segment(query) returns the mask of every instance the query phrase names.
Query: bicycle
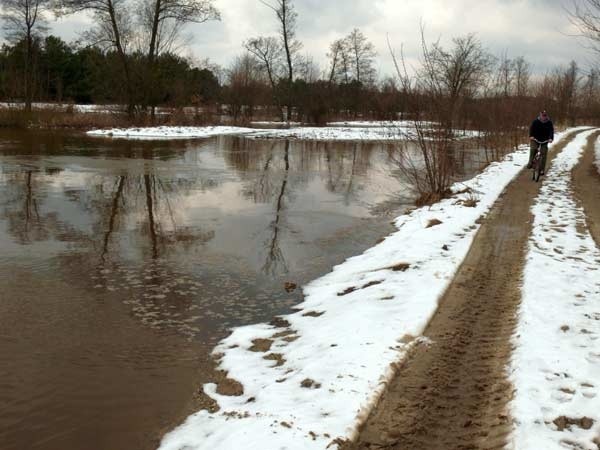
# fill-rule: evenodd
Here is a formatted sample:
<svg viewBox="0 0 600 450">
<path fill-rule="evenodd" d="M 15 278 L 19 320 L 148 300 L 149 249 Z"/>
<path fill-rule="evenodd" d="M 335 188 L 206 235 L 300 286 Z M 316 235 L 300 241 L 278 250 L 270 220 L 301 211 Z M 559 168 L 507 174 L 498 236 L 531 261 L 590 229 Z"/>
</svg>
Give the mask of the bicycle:
<svg viewBox="0 0 600 450">
<path fill-rule="evenodd" d="M 538 145 L 537 151 L 534 157 L 532 164 L 532 180 L 538 183 L 541 173 L 542 169 L 541 164 L 542 158 L 541 151 L 542 145 L 550 142 L 550 140 L 543 141 L 539 141 L 535 138 L 534 140 Z"/>
</svg>

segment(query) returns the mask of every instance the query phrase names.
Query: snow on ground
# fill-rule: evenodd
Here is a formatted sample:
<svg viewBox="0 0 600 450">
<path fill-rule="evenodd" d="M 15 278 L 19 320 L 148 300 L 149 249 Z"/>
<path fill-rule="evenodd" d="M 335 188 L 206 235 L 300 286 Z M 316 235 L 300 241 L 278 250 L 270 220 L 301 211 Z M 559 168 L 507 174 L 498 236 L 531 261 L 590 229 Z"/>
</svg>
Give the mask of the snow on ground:
<svg viewBox="0 0 600 450">
<path fill-rule="evenodd" d="M 355 126 L 345 127 L 309 127 L 275 128 L 262 129 L 224 126 L 200 127 L 186 127 L 168 126 L 141 128 L 130 128 L 88 131 L 88 135 L 133 139 L 179 139 L 202 138 L 228 134 L 243 135 L 248 138 L 261 139 L 291 139 L 317 141 L 396 141 L 414 137 L 415 133 L 413 125 L 404 127 L 400 126 L 394 127 L 359 127 Z M 456 131 L 458 138 L 467 138 L 477 136 L 475 131 Z"/>
<path fill-rule="evenodd" d="M 530 242 L 524 276 L 523 295 L 515 341 L 516 348 L 510 368 L 512 381 L 517 389 L 511 406 L 514 425 L 511 447 L 520 450 L 581 449 L 598 450 L 600 443 L 600 284 L 600 252 L 586 227 L 584 211 L 574 198 L 571 183 L 571 171 L 578 161 L 590 132 L 580 134 L 556 157 L 532 209 L 534 215 L 533 232 Z"/>
<path fill-rule="evenodd" d="M 280 127 L 299 126 L 303 124 L 300 122 L 295 122 L 287 121 L 289 122 L 275 121 L 253 121 L 249 123 L 253 126 L 273 126 Z"/>
<path fill-rule="evenodd" d="M 179 139 L 202 138 L 228 134 L 237 134 L 256 139 L 286 139 L 342 141 L 353 141 L 357 140 L 378 141 L 399 140 L 404 139 L 408 136 L 409 129 L 384 127 L 374 128 L 359 128 L 355 127 L 345 128 L 333 128 L 303 127 L 280 129 L 264 129 L 220 126 L 208 127 L 175 127 L 162 126 L 160 127 L 112 129 L 88 131 L 88 135 L 134 139 Z"/>
<path fill-rule="evenodd" d="M 243 449 L 335 449 L 341 440 L 353 437 L 360 422 L 364 420 L 393 375 L 395 364 L 403 359 L 414 345 L 428 345 L 420 336 L 438 305 L 438 301 L 466 255 L 479 226 L 476 220 L 488 212 L 499 195 L 527 161 L 527 148 L 522 148 L 499 163 L 493 163 L 481 174 L 468 182 L 454 186 L 455 196 L 430 207 L 417 209 L 396 219 L 397 231 L 378 245 L 334 268 L 332 272 L 304 286 L 305 301 L 298 306 L 298 311 L 270 324 L 261 324 L 237 328 L 215 348 L 214 355 L 220 355 L 220 368 L 244 386 L 242 396 L 220 396 L 214 383 L 205 385 L 203 390 L 219 403 L 221 410 L 216 413 L 201 411 L 189 417 L 185 423 L 164 437 L 160 450 Z M 469 201 L 476 199 L 476 204 L 470 208 Z M 473 191 L 460 193 L 467 187 Z"/>
<path fill-rule="evenodd" d="M 321 141 L 332 141 L 336 140 L 351 141 L 389 141 L 406 139 L 411 133 L 412 128 L 404 127 L 300 127 L 294 128 L 280 129 L 255 130 L 255 132 L 247 136 L 251 138 L 280 139 L 291 139 Z"/>
<path fill-rule="evenodd" d="M 333 127 L 361 127 L 365 128 L 372 127 L 397 127 L 408 128 L 414 126 L 414 122 L 409 120 L 395 120 L 393 121 L 350 121 L 328 122 L 326 126 Z M 422 124 L 427 125 L 433 124 L 433 122 L 421 122 Z"/>
<path fill-rule="evenodd" d="M 132 128 L 119 128 L 87 131 L 87 134 L 93 136 L 113 137 L 117 138 L 138 139 L 181 139 L 204 138 L 221 135 L 240 134 L 245 134 L 257 131 L 250 128 L 218 126 L 196 127 L 178 127 L 160 126 L 158 127 Z"/>
<path fill-rule="evenodd" d="M 43 110 L 47 109 L 50 110 L 56 110 L 64 112 L 71 110 L 74 112 L 87 113 L 101 113 L 105 114 L 112 113 L 124 112 L 124 106 L 115 104 L 109 105 L 94 104 L 92 105 L 83 105 L 67 103 L 48 103 L 36 102 L 32 104 L 32 109 Z M 24 103 L 12 102 L 0 102 L 0 109 L 24 109 L 25 105 Z"/>
</svg>

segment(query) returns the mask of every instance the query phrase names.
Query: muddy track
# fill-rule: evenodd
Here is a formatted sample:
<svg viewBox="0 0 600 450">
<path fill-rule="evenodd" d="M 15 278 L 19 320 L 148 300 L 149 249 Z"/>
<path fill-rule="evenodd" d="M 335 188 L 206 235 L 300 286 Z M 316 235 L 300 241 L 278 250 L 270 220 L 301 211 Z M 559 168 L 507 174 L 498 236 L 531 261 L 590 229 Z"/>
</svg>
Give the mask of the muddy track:
<svg viewBox="0 0 600 450">
<path fill-rule="evenodd" d="M 429 347 L 422 346 L 408 359 L 388 388 L 379 405 L 369 418 L 356 443 L 348 447 L 355 449 L 401 449 L 405 450 L 464 449 L 503 449 L 510 427 L 507 405 L 512 395 L 512 387 L 507 379 L 505 370 L 511 353 L 511 339 L 516 323 L 516 314 L 520 299 L 520 284 L 532 218 L 530 209 L 539 189 L 539 184 L 531 181 L 530 171 L 524 170 L 508 187 L 494 206 L 478 233 L 472 247 L 451 285 L 440 302 L 440 306 L 424 333 L 433 342 Z M 560 142 L 549 155 L 549 162 L 572 139 L 573 134 Z"/>
<path fill-rule="evenodd" d="M 588 228 L 598 247 L 600 247 L 600 173 L 598 168 L 595 164 L 595 145 L 599 135 L 600 134 L 596 133 L 589 138 L 582 158 L 573 171 L 573 185 L 576 196 L 585 211 Z"/>
</svg>

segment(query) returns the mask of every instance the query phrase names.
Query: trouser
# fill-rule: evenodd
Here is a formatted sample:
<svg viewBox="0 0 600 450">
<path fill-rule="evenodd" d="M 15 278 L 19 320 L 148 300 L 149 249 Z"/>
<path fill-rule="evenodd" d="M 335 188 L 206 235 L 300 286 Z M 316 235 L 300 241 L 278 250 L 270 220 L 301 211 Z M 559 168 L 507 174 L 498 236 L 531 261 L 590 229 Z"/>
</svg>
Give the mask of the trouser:
<svg viewBox="0 0 600 450">
<path fill-rule="evenodd" d="M 546 164 L 548 148 L 548 143 L 543 143 L 545 144 L 541 144 L 541 150 L 540 148 L 541 156 L 541 171 L 545 172 L 545 168 Z M 534 158 L 540 145 L 536 141 L 531 141 L 530 148 L 530 153 L 528 166 L 532 166 Z"/>
</svg>

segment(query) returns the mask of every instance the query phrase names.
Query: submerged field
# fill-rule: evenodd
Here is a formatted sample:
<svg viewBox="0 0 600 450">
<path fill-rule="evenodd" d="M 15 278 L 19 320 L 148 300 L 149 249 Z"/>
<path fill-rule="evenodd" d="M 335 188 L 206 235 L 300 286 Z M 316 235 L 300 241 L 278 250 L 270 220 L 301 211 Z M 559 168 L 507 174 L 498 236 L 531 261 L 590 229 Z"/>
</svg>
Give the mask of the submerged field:
<svg viewBox="0 0 600 450">
<path fill-rule="evenodd" d="M 163 434 L 200 406 L 199 389 L 211 379 L 209 353 L 230 327 L 271 320 L 275 315 L 289 313 L 302 299 L 301 285 L 329 271 L 331 267 L 375 244 L 392 230 L 391 218 L 410 204 L 412 193 L 390 171 L 386 149 L 377 144 L 314 144 L 279 141 L 252 141 L 231 137 L 216 137 L 199 141 L 139 142 L 93 139 L 78 134 L 4 130 L 0 135 L 0 326 L 4 337 L 0 342 L 2 412 L 0 416 L 0 446 L 4 449 L 42 448 L 47 449 L 156 448 Z M 285 289 L 287 281 L 298 285 L 298 289 Z"/>
</svg>

